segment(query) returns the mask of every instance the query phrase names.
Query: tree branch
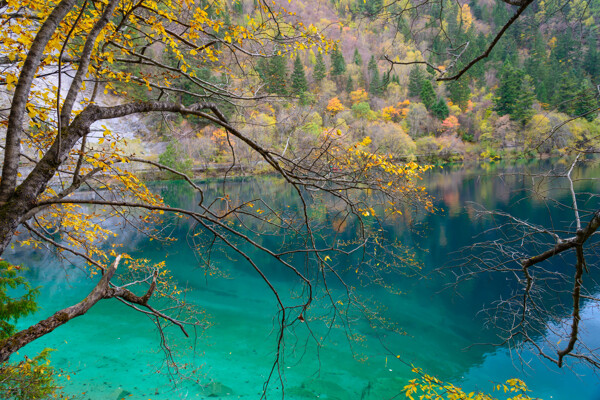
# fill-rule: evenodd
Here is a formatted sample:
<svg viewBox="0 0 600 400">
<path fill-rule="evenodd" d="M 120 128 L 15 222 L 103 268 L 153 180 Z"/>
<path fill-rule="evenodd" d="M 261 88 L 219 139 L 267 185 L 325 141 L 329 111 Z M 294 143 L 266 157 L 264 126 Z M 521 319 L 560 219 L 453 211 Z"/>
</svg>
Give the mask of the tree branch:
<svg viewBox="0 0 600 400">
<path fill-rule="evenodd" d="M 0 203 L 6 202 L 13 193 L 17 182 L 20 147 L 20 143 L 27 102 L 35 74 L 40 63 L 46 46 L 60 23 L 71 10 L 77 0 L 62 0 L 53 10 L 39 30 L 34 39 L 20 73 L 12 100 L 5 141 L 5 154 L 0 185 Z"/>
<path fill-rule="evenodd" d="M 21 331 L 6 339 L 0 342 L 0 363 L 6 362 L 12 354 L 33 341 L 45 335 L 74 318 L 84 314 L 93 306 L 107 295 L 109 287 L 109 282 L 116 271 L 121 257 L 120 255 L 116 258 L 114 263 L 86 298 L 74 305 L 59 311 L 50 317 L 26 329 Z"/>
</svg>

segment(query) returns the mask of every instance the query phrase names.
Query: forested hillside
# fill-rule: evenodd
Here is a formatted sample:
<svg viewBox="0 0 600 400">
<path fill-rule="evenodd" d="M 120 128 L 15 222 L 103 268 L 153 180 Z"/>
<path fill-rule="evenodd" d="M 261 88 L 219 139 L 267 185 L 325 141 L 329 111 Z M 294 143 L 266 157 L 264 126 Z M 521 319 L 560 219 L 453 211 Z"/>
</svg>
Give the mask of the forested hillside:
<svg viewBox="0 0 600 400">
<path fill-rule="evenodd" d="M 407 1 L 356 0 L 322 1 L 281 2 L 295 19 L 318 28 L 337 43 L 333 48 L 286 50 L 289 43 L 273 46 L 267 56 L 251 65 L 234 65 L 229 71 L 212 69 L 207 64 L 198 69 L 198 76 L 222 86 L 264 96 L 262 107 L 235 113 L 234 117 L 245 133 L 256 140 L 292 152 L 304 148 L 323 135 L 339 134 L 350 144 L 369 136 L 369 148 L 400 159 L 416 159 L 433 162 L 479 158 L 492 159 L 500 157 L 534 157 L 576 149 L 585 150 L 597 147 L 600 124 L 598 119 L 600 68 L 599 42 L 600 2 L 578 0 L 564 4 L 554 1 L 534 3 L 512 24 L 487 57 L 475 64 L 458 80 L 440 81 L 486 51 L 496 35 L 516 11 L 517 7 L 485 0 L 431 3 L 417 8 Z M 257 160 L 232 141 L 228 143 L 225 131 L 214 127 L 173 121 L 161 134 L 173 141 L 161 161 L 189 156 L 187 163 L 179 161 L 178 168 L 186 168 L 199 163 L 232 161 L 232 150 L 238 152 L 237 162 L 256 167 Z M 251 0 L 236 0 L 221 11 L 206 3 L 208 12 L 225 12 L 226 20 L 241 24 L 258 23 L 263 16 Z M 175 78 L 173 83 L 186 90 L 186 80 Z M 221 30 L 217 35 L 227 38 L 227 30 Z M 165 61 L 176 63 L 175 59 L 166 55 Z M 573 117 L 583 117 L 566 124 Z"/>
</svg>

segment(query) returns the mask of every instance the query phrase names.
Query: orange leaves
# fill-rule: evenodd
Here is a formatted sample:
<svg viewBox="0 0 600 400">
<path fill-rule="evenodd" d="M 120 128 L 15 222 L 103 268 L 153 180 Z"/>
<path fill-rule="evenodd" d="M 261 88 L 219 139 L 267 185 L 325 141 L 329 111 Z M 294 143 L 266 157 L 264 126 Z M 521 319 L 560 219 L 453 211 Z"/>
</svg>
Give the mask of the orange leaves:
<svg viewBox="0 0 600 400">
<path fill-rule="evenodd" d="M 448 133 L 452 133 L 456 131 L 456 130 L 460 125 L 456 116 L 451 115 L 445 119 L 442 123 L 442 127 L 444 131 Z"/>
<path fill-rule="evenodd" d="M 369 101 L 368 100 L 368 93 L 363 89 L 358 89 L 358 90 L 350 92 L 350 98 L 353 106 L 354 105 L 363 102 Z"/>
<path fill-rule="evenodd" d="M 333 115 L 334 115 L 345 109 L 345 108 L 341 102 L 337 97 L 333 97 L 328 103 L 326 110 L 332 114 Z"/>
</svg>

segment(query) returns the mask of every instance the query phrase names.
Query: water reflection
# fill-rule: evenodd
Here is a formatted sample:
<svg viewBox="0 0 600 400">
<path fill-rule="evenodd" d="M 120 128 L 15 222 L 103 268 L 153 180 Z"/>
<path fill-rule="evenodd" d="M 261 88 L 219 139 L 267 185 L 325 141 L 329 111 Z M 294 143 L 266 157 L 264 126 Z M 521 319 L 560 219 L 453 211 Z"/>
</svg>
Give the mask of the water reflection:
<svg viewBox="0 0 600 400">
<path fill-rule="evenodd" d="M 423 270 L 386 276 L 402 294 L 392 293 L 377 286 L 360 287 L 362 283 L 348 266 L 358 265 L 355 256 L 340 258 L 338 266 L 349 284 L 358 287 L 358 294 L 405 334 L 382 328 L 373 329 L 365 319 L 355 319 L 356 341 L 348 342 L 344 328 L 330 329 L 326 321 L 313 321 L 313 335 L 328 335 L 324 348 L 316 348 L 304 326 L 299 324 L 294 332 L 289 332 L 286 376 L 288 388 L 300 398 L 320 393 L 339 398 L 382 399 L 396 395 L 410 376 L 410 371 L 389 355 L 390 351 L 440 377 L 473 387 L 489 388 L 489 381 L 521 376 L 532 385 L 536 395 L 569 398 L 576 392 L 580 399 L 598 400 L 597 380 L 583 367 L 575 372 L 586 375 L 574 384 L 575 375 L 540 362 L 526 351 L 523 359 L 531 364 L 523 372 L 514 368 L 515 361 L 506 349 L 472 344 L 498 342 L 497 332 L 486 328 L 484 316 L 478 312 L 496 299 L 511 293 L 515 283 L 494 275 L 484 275 L 453 288 L 447 288 L 453 277 L 436 273 L 436 269 L 446 266 L 456 255 L 457 250 L 472 243 L 474 238 L 493 226 L 491 221 L 477 218 L 472 208 L 465 207 L 472 202 L 493 210 L 502 210 L 536 223 L 552 221 L 556 227 L 569 226 L 572 217 L 550 206 L 549 196 L 567 202 L 568 194 L 561 179 L 532 177 L 526 174 L 546 170 L 556 162 L 547 161 L 512 165 L 486 165 L 471 168 L 449 167 L 432 171 L 424 179 L 440 210 L 431 215 L 410 210 L 387 221 L 382 227 L 390 240 L 401 242 L 407 252 L 422 264 Z M 236 255 L 223 249 L 214 255 L 226 278 L 207 276 L 201 257 L 185 245 L 193 242 L 197 227 L 191 221 L 171 220 L 173 233 L 180 241 L 176 244 L 156 244 L 131 229 L 122 232 L 132 250 L 147 257 L 161 259 L 166 255 L 169 266 L 178 282 L 191 288 L 190 298 L 211 314 L 215 325 L 201 345 L 204 354 L 193 362 L 205 364 L 203 373 L 232 388 L 239 398 L 256 398 L 273 357 L 272 317 L 277 312 L 273 297 L 251 269 Z M 155 366 L 161 355 L 150 355 L 147 349 L 140 355 L 139 348 L 150 349 L 154 334 L 131 335 L 131 323 L 149 330 L 147 321 L 122 309 L 118 304 L 112 302 L 104 305 L 35 346 L 59 346 L 55 363 L 66 368 L 80 367 L 79 378 L 69 384 L 79 392 L 86 391 L 89 398 L 102 398 L 118 387 L 134 384 L 140 396 L 152 395 L 153 399 L 168 398 L 173 394 L 155 393 L 156 378 L 133 363 L 106 360 L 93 355 L 100 343 Z M 232 201 L 259 198 L 292 214 L 299 209 L 300 204 L 292 189 L 279 177 L 238 178 L 230 182 L 208 181 L 203 183 L 206 202 L 217 201 L 226 192 Z M 71 268 L 48 267 L 51 262 L 47 255 L 15 253 L 13 257 L 31 266 L 30 278 L 45 286 L 44 293 L 54 295 L 44 307 L 46 313 L 83 296 L 91 283 Z M 324 199 L 311 210 L 311 216 L 325 237 L 335 235 L 338 240 L 350 240 L 359 228 L 351 220 L 340 218 L 341 205 L 334 199 Z M 181 182 L 158 182 L 152 185 L 170 205 L 196 209 L 200 197 Z M 293 296 L 298 288 L 297 281 L 289 271 L 265 259 L 261 266 L 281 291 Z M 295 239 L 283 228 L 257 239 L 265 247 L 278 249 Z M 594 342 L 599 322 L 596 310 L 588 306 L 585 310 L 586 336 Z M 104 369 L 102 382 L 78 364 L 85 360 L 95 368 Z M 584 165 L 577 170 L 578 177 L 595 177 L 598 171 L 596 167 Z M 577 188 L 583 192 L 593 192 L 597 187 L 593 181 L 581 181 Z M 200 387 L 185 386 L 186 393 L 205 395 Z M 90 330 L 101 332 L 103 337 L 89 343 Z M 554 304 L 568 301 L 566 295 L 547 300 Z M 173 333 L 175 342 L 187 348 L 191 345 Z M 297 266 L 305 262 L 300 255 L 288 259 Z M 331 286 L 333 296 L 341 296 L 343 287 Z M 61 335 L 72 339 L 74 345 L 62 344 Z M 260 230 L 260 224 L 248 221 L 248 228 Z M 545 196 L 531 196 L 532 185 Z M 67 273 L 71 279 L 69 284 L 64 284 L 61 275 Z M 490 232 L 483 236 L 488 241 L 499 232 Z M 127 344 L 118 348 L 120 338 L 127 338 Z M 129 324 L 114 324 L 123 320 L 124 311 Z M 598 278 L 599 271 L 591 271 L 591 279 Z M 560 324 L 569 323 L 566 314 Z M 248 249 L 257 258 L 260 252 Z M 68 350 L 78 355 L 68 358 Z M 105 328 L 108 320 L 111 325 L 110 332 Z M 325 307 L 327 301 L 315 302 Z"/>
</svg>

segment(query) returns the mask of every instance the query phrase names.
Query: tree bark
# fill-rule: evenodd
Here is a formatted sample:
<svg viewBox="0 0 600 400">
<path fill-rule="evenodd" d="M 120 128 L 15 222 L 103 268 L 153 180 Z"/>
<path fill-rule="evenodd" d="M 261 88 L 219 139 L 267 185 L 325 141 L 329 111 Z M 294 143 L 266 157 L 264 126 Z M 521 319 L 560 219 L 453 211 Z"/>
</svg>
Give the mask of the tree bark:
<svg viewBox="0 0 600 400">
<path fill-rule="evenodd" d="M 6 202 L 13 193 L 16 186 L 20 153 L 20 145 L 26 108 L 34 77 L 40 64 L 47 44 L 59 25 L 75 4 L 76 0 L 62 0 L 54 9 L 41 27 L 34 39 L 22 68 L 14 93 L 9 116 L 6 136 L 4 160 L 0 185 L 0 203 Z"/>
<path fill-rule="evenodd" d="M 6 362 L 12 354 L 33 341 L 45 335 L 74 318 L 84 314 L 99 301 L 105 298 L 113 297 L 110 288 L 109 283 L 117 269 L 120 259 L 119 255 L 113 265 L 104 275 L 100 281 L 85 299 L 74 305 L 57 312 L 50 317 L 26 329 L 21 331 L 6 339 L 0 342 L 0 363 Z"/>
</svg>

